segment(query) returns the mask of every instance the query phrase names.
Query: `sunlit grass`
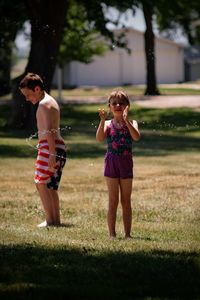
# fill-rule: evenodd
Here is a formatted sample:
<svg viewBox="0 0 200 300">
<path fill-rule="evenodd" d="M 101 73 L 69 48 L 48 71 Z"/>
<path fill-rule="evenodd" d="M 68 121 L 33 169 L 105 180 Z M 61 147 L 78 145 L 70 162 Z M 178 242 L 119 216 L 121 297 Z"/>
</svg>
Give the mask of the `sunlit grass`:
<svg viewBox="0 0 200 300">
<path fill-rule="evenodd" d="M 199 202 L 200 186 L 200 177 L 199 150 L 200 142 L 199 113 L 189 110 L 151 110 L 135 107 L 131 112 L 132 117 L 139 120 L 142 135 L 142 139 L 134 145 L 135 175 L 132 197 L 133 218 L 132 239 L 128 240 L 124 239 L 121 207 L 119 206 L 117 218 L 117 239 L 109 240 L 106 222 L 107 202 L 107 191 L 103 173 L 103 156 L 106 148 L 104 143 L 99 145 L 95 139 L 96 126 L 98 122 L 97 105 L 85 105 L 83 106 L 62 106 L 62 126 L 71 126 L 63 132 L 68 148 L 68 157 L 61 182 L 60 193 L 61 216 L 63 227 L 39 229 L 35 226 L 44 219 L 42 208 L 33 181 L 34 165 L 37 151 L 29 146 L 26 141 L 28 133 L 24 131 L 19 137 L 17 132 L 0 128 L 0 147 L 1 155 L 0 166 L 1 170 L 0 175 L 1 191 L 0 195 L 1 275 L 0 293 L 3 299 L 78 299 L 198 299 L 200 282 L 200 206 Z"/>
<path fill-rule="evenodd" d="M 101 97 L 105 98 L 105 101 L 113 89 L 125 89 L 130 96 L 138 96 L 136 97 L 144 96 L 145 91 L 146 87 L 145 85 L 129 85 L 125 86 L 112 86 L 106 87 L 86 86 L 69 89 L 67 89 L 63 88 L 62 92 L 62 96 L 63 98 L 67 97 L 68 98 L 79 97 L 85 99 L 88 97 Z M 199 95 L 200 93 L 200 89 L 194 88 L 192 88 L 192 84 L 198 84 L 198 82 L 194 83 L 191 82 L 191 86 L 189 87 L 180 87 L 172 87 L 174 86 L 169 87 L 169 86 L 165 87 L 165 85 L 158 85 L 158 88 L 161 95 Z M 12 96 L 11 93 L 0 97 L 0 101 L 4 101 L 5 102 L 10 100 Z M 58 96 L 58 90 L 56 89 L 52 89 L 51 93 L 56 99 Z"/>
<path fill-rule="evenodd" d="M 200 240 L 198 223 L 200 215 L 199 198 L 200 167 L 195 163 L 199 158 L 198 153 L 184 154 L 162 157 L 152 157 L 148 158 L 136 157 L 135 176 L 133 192 L 133 235 L 136 239 L 134 242 L 135 246 L 140 244 L 136 237 L 149 235 L 149 239 L 145 243 L 145 249 L 151 248 L 155 244 L 154 237 L 159 236 L 157 246 L 161 249 L 172 249 L 176 252 L 179 247 L 185 250 L 197 250 L 197 244 Z M 85 247 L 88 242 L 96 244 L 93 240 L 98 240 L 98 244 L 102 238 L 107 240 L 104 247 L 108 246 L 106 222 L 107 194 L 104 179 L 102 175 L 103 167 L 103 158 L 85 159 L 69 159 L 64 173 L 60 192 L 62 221 L 67 227 L 57 229 L 56 240 L 60 245 L 65 244 L 67 239 L 69 244 L 78 243 L 83 239 Z M 34 159 L 13 159 L 6 158 L 1 163 L 1 224 L 1 228 L 6 236 L 4 243 L 21 243 L 25 240 L 31 242 L 34 234 L 38 231 L 35 227 L 37 223 L 41 221 L 43 217 L 38 197 L 32 180 L 34 165 Z M 121 209 L 119 209 L 118 222 L 118 237 L 123 238 L 123 229 L 121 217 Z M 168 246 L 168 232 L 173 231 L 174 239 L 181 243 Z M 12 241 L 6 242 L 9 234 L 17 236 Z M 44 239 L 45 231 L 39 231 L 39 235 Z M 180 241 L 182 235 L 184 235 L 184 241 Z M 165 228 L 165 232 L 162 237 L 161 233 Z M 64 241 L 62 235 L 65 231 Z M 56 229 L 50 229 L 53 233 Z"/>
<path fill-rule="evenodd" d="M 108 96 L 112 91 L 112 90 L 121 88 L 126 90 L 129 95 L 132 96 L 143 96 L 145 92 L 145 86 L 133 86 L 129 85 L 131 86 L 126 86 L 118 87 L 114 86 L 110 87 L 91 87 L 68 89 L 63 89 L 62 94 L 63 97 L 86 97 L 105 97 L 105 101 L 106 100 Z M 189 88 L 161 87 L 158 84 L 158 88 L 161 95 L 199 95 L 200 93 L 200 89 Z M 57 90 L 56 90 L 52 90 L 52 95 L 57 98 L 58 92 Z"/>
</svg>

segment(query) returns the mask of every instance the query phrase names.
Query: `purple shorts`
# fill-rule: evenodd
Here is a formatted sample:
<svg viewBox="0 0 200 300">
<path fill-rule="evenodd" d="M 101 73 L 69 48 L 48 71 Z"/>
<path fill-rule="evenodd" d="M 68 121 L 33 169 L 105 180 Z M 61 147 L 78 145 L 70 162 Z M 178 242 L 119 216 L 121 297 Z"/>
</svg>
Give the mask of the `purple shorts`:
<svg viewBox="0 0 200 300">
<path fill-rule="evenodd" d="M 132 154 L 128 155 L 117 155 L 110 153 L 106 153 L 105 158 L 104 172 L 104 176 L 112 178 L 123 178 L 121 179 L 133 178 L 133 163 Z"/>
</svg>

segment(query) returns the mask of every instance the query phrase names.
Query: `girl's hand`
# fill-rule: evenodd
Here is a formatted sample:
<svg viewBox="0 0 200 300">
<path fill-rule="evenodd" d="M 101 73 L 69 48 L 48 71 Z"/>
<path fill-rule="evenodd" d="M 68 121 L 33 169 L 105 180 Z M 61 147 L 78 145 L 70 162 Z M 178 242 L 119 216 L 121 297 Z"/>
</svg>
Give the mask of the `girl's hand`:
<svg viewBox="0 0 200 300">
<path fill-rule="evenodd" d="M 103 109 L 99 109 L 99 111 L 98 109 L 99 115 L 101 119 L 101 120 L 105 121 L 107 114 L 105 110 Z"/>
<path fill-rule="evenodd" d="M 124 110 L 123 113 L 123 118 L 125 122 L 128 122 L 128 118 L 129 106 L 127 105 Z"/>
</svg>

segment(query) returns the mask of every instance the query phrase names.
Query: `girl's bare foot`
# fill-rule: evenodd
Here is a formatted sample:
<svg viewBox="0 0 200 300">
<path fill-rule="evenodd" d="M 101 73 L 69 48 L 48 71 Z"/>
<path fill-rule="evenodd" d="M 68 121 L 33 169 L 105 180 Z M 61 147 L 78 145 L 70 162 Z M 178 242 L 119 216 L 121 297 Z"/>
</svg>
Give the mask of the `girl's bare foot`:
<svg viewBox="0 0 200 300">
<path fill-rule="evenodd" d="M 116 234 L 110 234 L 110 237 L 111 239 L 116 238 Z"/>
<path fill-rule="evenodd" d="M 125 235 L 125 239 L 132 239 L 132 237 L 129 233 L 128 235 Z"/>
</svg>

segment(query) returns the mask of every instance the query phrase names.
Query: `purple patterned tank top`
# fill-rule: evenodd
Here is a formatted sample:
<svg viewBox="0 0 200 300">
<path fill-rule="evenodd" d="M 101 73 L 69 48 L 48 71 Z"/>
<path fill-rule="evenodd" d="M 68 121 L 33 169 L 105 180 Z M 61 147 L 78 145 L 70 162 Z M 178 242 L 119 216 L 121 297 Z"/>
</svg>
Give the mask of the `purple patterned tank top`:
<svg viewBox="0 0 200 300">
<path fill-rule="evenodd" d="M 107 142 L 108 146 L 107 153 L 111 153 L 117 155 L 128 155 L 132 154 L 132 138 L 128 129 L 126 125 L 125 125 L 120 128 L 116 128 L 114 125 L 113 121 L 112 119 L 108 127 L 107 128 Z"/>
</svg>

